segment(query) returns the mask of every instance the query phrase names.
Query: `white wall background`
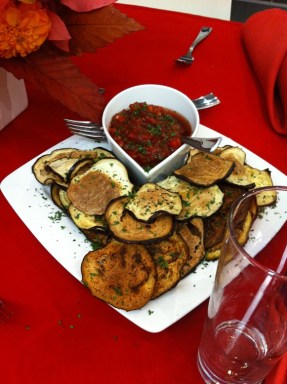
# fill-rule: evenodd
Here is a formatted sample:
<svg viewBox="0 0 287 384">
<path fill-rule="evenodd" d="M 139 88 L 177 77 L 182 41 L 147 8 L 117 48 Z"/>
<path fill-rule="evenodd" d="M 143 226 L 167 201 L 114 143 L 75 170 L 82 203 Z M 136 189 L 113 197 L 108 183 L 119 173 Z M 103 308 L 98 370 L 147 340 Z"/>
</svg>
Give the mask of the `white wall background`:
<svg viewBox="0 0 287 384">
<path fill-rule="evenodd" d="M 231 0 L 118 0 L 117 3 L 136 5 L 143 6 L 160 9 L 172 10 L 180 12 L 189 13 L 200 15 L 208 17 L 212 17 L 226 20 L 230 20 L 231 6 Z"/>
</svg>

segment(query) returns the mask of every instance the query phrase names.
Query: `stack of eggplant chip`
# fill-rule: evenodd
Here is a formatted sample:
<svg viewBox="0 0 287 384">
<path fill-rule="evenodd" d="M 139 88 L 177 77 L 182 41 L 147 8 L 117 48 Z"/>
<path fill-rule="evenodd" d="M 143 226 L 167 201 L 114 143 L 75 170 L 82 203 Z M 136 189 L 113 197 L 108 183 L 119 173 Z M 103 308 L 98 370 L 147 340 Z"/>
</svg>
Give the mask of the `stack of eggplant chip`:
<svg viewBox="0 0 287 384">
<path fill-rule="evenodd" d="M 259 170 L 246 164 L 246 156 L 242 148 L 228 146 L 217 149 L 212 155 L 191 149 L 184 166 L 165 179 L 155 183 L 148 183 L 138 186 L 131 183 L 126 167 L 103 147 L 85 151 L 72 148 L 57 150 L 41 157 L 34 163 L 32 169 L 37 180 L 44 185 L 51 185 L 51 196 L 55 204 L 69 215 L 74 223 L 97 248 L 85 255 L 81 267 L 83 283 L 87 286 L 93 295 L 114 306 L 128 311 L 141 308 L 151 300 L 156 298 L 173 288 L 203 260 L 214 260 L 218 258 L 226 229 L 227 216 L 232 202 L 248 189 L 262 186 L 273 185 L 269 170 Z M 244 212 L 238 232 L 239 241 L 243 244 L 247 241 L 249 232 L 260 206 L 271 205 L 276 201 L 276 194 L 265 195 L 253 200 Z"/>
</svg>

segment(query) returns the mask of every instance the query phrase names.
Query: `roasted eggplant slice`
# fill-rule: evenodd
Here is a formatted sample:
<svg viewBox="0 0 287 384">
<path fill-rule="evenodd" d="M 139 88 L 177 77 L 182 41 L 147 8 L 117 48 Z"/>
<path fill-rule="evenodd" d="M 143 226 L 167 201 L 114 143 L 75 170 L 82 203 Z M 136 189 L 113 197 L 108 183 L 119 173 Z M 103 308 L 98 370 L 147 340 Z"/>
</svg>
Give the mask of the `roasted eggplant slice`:
<svg viewBox="0 0 287 384">
<path fill-rule="evenodd" d="M 174 175 L 185 180 L 186 180 L 195 185 L 204 187 L 208 187 L 213 185 L 219 181 L 224 179 L 228 177 L 231 173 L 234 167 L 234 163 L 229 160 L 225 160 L 216 155 L 200 152 L 191 157 L 190 161 L 180 169 L 174 171 Z"/>
<path fill-rule="evenodd" d="M 205 188 L 197 187 L 192 185 L 188 182 L 180 179 L 175 176 L 171 176 L 166 179 L 158 183 L 162 187 L 170 190 L 177 193 L 181 196 L 182 202 L 182 209 L 180 213 L 177 217 L 177 221 L 185 221 L 189 220 L 193 217 L 208 217 L 212 215 L 219 209 L 223 202 L 224 195 L 218 186 L 214 185 L 210 187 Z"/>
<path fill-rule="evenodd" d="M 81 229 L 91 229 L 91 228 L 106 232 L 107 230 L 107 224 L 105 220 L 104 215 L 100 216 L 92 215 L 88 215 L 74 207 L 73 204 L 70 204 L 68 210 L 70 216 L 76 226 Z"/>
<path fill-rule="evenodd" d="M 246 171 L 246 167 L 235 161 L 234 163 L 235 165 L 234 169 L 231 174 L 226 180 L 228 182 L 235 185 L 243 186 L 249 189 L 254 188 L 255 184 L 251 182 L 248 172 Z"/>
<path fill-rule="evenodd" d="M 89 252 L 84 258 L 81 267 L 83 284 L 87 286 L 93 295 L 115 307 L 128 311 L 142 308 L 151 298 L 155 289 L 156 275 L 155 266 L 151 256 L 147 249 L 143 245 L 135 244 L 126 244 L 115 241 L 111 241 L 105 248 Z"/>
<path fill-rule="evenodd" d="M 71 202 L 70 201 L 68 197 L 67 192 L 65 189 L 61 188 L 60 187 L 59 194 L 59 198 L 61 203 L 65 210 L 66 211 L 68 211 L 69 206 Z"/>
<path fill-rule="evenodd" d="M 98 161 L 105 158 L 114 158 L 115 156 L 109 151 L 103 148 L 99 147 L 97 147 L 92 150 L 88 151 L 83 151 L 83 158 L 80 158 L 71 168 L 67 175 L 67 181 L 70 182 L 74 177 L 82 174 L 86 172 Z"/>
<path fill-rule="evenodd" d="M 77 149 L 72 152 L 71 151 L 70 158 L 75 158 L 79 160 L 82 159 L 93 159 L 95 162 L 104 158 L 114 158 L 114 155 L 109 151 L 105 149 L 100 147 L 97 147 L 92 149 L 86 150 Z"/>
<path fill-rule="evenodd" d="M 78 176 L 88 171 L 95 163 L 96 162 L 92 159 L 80 159 L 82 160 L 78 160 L 71 168 L 67 175 L 67 181 L 69 182 L 76 176 Z"/>
<path fill-rule="evenodd" d="M 114 154 L 110 151 L 104 148 L 100 147 L 97 147 L 85 152 L 83 157 L 86 158 L 90 157 L 89 156 L 89 153 L 92 153 L 92 158 L 97 161 L 106 158 L 115 158 Z"/>
<path fill-rule="evenodd" d="M 250 230 L 253 223 L 257 215 L 258 210 L 255 197 L 245 201 L 242 205 L 240 211 L 238 212 L 234 221 L 235 230 L 235 234 L 239 243 L 243 245 L 247 242 Z M 220 237 L 217 237 L 217 239 L 221 239 L 217 242 L 215 242 L 212 246 L 207 249 L 205 256 L 206 260 L 214 260 L 220 257 L 220 252 L 225 233 L 227 229 L 225 225 L 223 233 Z"/>
<path fill-rule="evenodd" d="M 240 196 L 247 190 L 243 187 L 221 183 L 220 188 L 224 195 L 223 203 L 219 210 L 215 214 L 204 220 L 205 231 L 205 239 L 204 237 L 205 248 L 208 250 L 213 247 L 222 242 L 225 231 L 227 221 L 227 217 L 230 209 L 231 204 Z"/>
<path fill-rule="evenodd" d="M 34 175 L 38 182 L 44 185 L 48 185 L 53 183 L 53 181 L 57 181 L 61 182 L 61 178 L 56 175 L 48 168 L 46 167 L 50 164 L 49 163 L 68 156 L 71 153 L 77 149 L 74 148 L 68 148 L 64 149 L 59 149 L 55 150 L 48 154 L 42 156 L 37 159 L 32 166 L 32 171 Z"/>
<path fill-rule="evenodd" d="M 165 239 L 174 233 L 174 221 L 171 215 L 161 215 L 156 218 L 154 222 L 150 223 L 146 223 L 136 220 L 132 215 L 125 211 L 125 207 L 128 201 L 128 197 L 120 197 L 109 204 L 105 214 L 105 218 L 112 233 L 115 239 L 129 243 L 141 243 L 146 244 Z"/>
<path fill-rule="evenodd" d="M 57 184 L 53 183 L 51 185 L 51 197 L 54 204 L 59 208 L 63 210 L 65 210 L 65 208 L 62 203 L 60 198 L 59 194 L 61 190 L 61 189 Z"/>
<path fill-rule="evenodd" d="M 233 220 L 234 232 L 238 242 L 242 246 L 246 244 L 249 238 L 250 231 L 253 223 L 257 215 L 257 207 L 256 200 L 253 196 L 252 198 L 245 200 L 241 205 L 240 210 L 238 210 Z M 225 247 L 224 249 L 224 262 L 225 264 L 231 261 L 234 257 L 234 253 L 230 251 L 230 243 L 223 241 L 221 246 Z M 218 257 L 220 257 L 221 250 L 218 246 L 217 254 L 218 252 Z M 206 259 L 210 259 L 212 253 L 206 255 Z M 226 228 L 226 235 L 229 236 L 228 232 L 228 228 Z M 212 256 L 215 257 L 215 252 Z"/>
<path fill-rule="evenodd" d="M 172 236 L 167 239 L 155 244 L 147 245 L 147 248 L 151 254 L 155 264 L 156 268 L 157 275 L 155 287 L 152 299 L 157 297 L 168 291 L 176 285 L 179 281 L 181 277 L 181 271 L 183 267 L 186 262 L 188 255 L 188 248 L 186 243 L 181 236 L 174 232 Z"/>
<path fill-rule="evenodd" d="M 91 215 L 103 215 L 110 201 L 120 196 L 125 196 L 130 194 L 133 190 L 133 185 L 130 181 L 126 168 L 118 159 L 106 158 L 97 162 L 84 174 L 74 177 L 71 181 L 68 188 L 68 196 L 74 206 L 86 214 Z"/>
<path fill-rule="evenodd" d="M 219 154 L 226 149 L 231 148 L 233 147 L 230 145 L 225 145 L 221 147 L 217 147 L 214 151 L 213 154 L 217 155 L 221 155 Z"/>
<path fill-rule="evenodd" d="M 200 149 L 191 148 L 188 153 L 187 162 L 186 160 L 187 164 L 195 154 L 200 153 L 205 153 L 205 152 L 198 150 Z M 222 147 L 218 147 L 214 150 L 213 154 L 215 155 L 219 155 L 222 151 L 232 146 L 227 145 Z"/>
<path fill-rule="evenodd" d="M 254 188 L 255 185 L 250 178 L 250 176 L 245 167 L 246 154 L 241 148 L 237 147 L 230 147 L 221 151 L 219 156 L 224 159 L 226 159 L 234 162 L 235 166 L 233 170 L 230 175 L 226 179 L 226 181 L 232 184 L 243 186 L 247 188 Z"/>
<path fill-rule="evenodd" d="M 136 219 L 146 222 L 152 222 L 159 215 L 163 213 L 166 214 L 170 214 L 175 216 L 180 214 L 182 207 L 182 203 L 180 195 L 178 193 L 170 191 L 156 184 L 152 183 L 146 183 L 130 198 L 125 207 L 129 212 L 133 214 Z"/>
<path fill-rule="evenodd" d="M 191 148 L 188 153 L 186 161 L 186 163 L 189 163 L 190 162 L 192 157 L 198 153 L 202 153 L 201 152 L 199 149 Z"/>
<path fill-rule="evenodd" d="M 254 220 L 252 213 L 249 211 L 248 211 L 242 226 L 236 230 L 236 236 L 238 241 L 240 245 L 244 245 L 247 241 L 249 237 L 249 232 L 251 228 L 252 224 Z"/>
<path fill-rule="evenodd" d="M 68 176 L 71 170 L 71 168 L 80 160 L 73 158 L 66 157 L 54 161 L 48 162 L 50 163 L 46 166 L 46 170 L 50 172 L 60 178 L 61 181 L 67 182 Z"/>
<path fill-rule="evenodd" d="M 181 276 L 182 278 L 189 274 L 201 261 L 205 257 L 204 236 L 204 226 L 202 218 L 193 218 L 190 222 L 186 223 L 182 223 L 178 224 L 177 231 L 182 238 L 183 238 L 186 243 L 188 247 L 188 256 L 186 262 L 183 267 L 181 271 Z"/>
<path fill-rule="evenodd" d="M 255 183 L 255 188 L 265 187 L 274 185 L 271 177 L 271 173 L 269 169 L 264 170 L 260 170 L 252 167 L 248 165 L 245 165 L 246 170 L 249 175 L 251 180 Z M 275 191 L 271 191 L 267 192 L 261 193 L 256 196 L 257 205 L 260 206 L 268 206 L 272 205 L 276 202 L 277 198 L 277 195 Z"/>
<path fill-rule="evenodd" d="M 95 250 L 102 248 L 107 245 L 110 239 L 109 234 L 97 229 L 98 228 L 83 229 L 82 227 L 81 231 L 85 236 L 87 240 L 89 240 L 92 244 L 92 248 Z"/>
<path fill-rule="evenodd" d="M 221 158 L 233 161 L 235 161 L 243 165 L 245 164 L 246 157 L 246 153 L 244 152 L 242 148 L 238 147 L 228 147 L 230 146 L 223 148 L 222 149 L 219 154 L 219 155 Z"/>
<path fill-rule="evenodd" d="M 219 242 L 212 247 L 207 250 L 205 254 L 205 259 L 209 261 L 213 261 L 218 259 L 220 256 L 221 252 L 222 242 Z"/>
</svg>

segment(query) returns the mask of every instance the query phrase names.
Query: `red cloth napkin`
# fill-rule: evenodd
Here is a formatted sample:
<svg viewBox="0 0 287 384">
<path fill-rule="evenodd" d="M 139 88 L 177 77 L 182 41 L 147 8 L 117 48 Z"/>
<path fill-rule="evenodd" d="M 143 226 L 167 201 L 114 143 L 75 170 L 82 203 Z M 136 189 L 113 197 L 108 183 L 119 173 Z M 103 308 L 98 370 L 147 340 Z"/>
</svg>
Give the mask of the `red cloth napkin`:
<svg viewBox="0 0 287 384">
<path fill-rule="evenodd" d="M 264 383 L 265 384 L 286 384 L 287 372 L 287 353 L 285 353 L 285 354 L 274 369 L 268 376 L 265 380 Z"/>
<path fill-rule="evenodd" d="M 249 57 L 264 94 L 268 114 L 272 127 L 280 134 L 287 135 L 287 11 L 277 9 L 270 9 L 256 13 L 249 18 L 243 26 L 242 31 L 243 41 Z"/>
</svg>

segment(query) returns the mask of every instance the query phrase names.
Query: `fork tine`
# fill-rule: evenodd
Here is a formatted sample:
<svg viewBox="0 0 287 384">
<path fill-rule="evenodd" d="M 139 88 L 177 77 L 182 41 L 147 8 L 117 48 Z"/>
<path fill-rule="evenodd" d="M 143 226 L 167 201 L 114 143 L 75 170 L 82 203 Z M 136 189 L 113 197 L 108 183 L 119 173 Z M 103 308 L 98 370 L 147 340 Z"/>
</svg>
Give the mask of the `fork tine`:
<svg viewBox="0 0 287 384">
<path fill-rule="evenodd" d="M 68 127 L 71 131 L 89 134 L 94 134 L 98 135 L 105 136 L 104 131 L 101 129 L 88 127 L 78 126 L 68 126 Z"/>
<path fill-rule="evenodd" d="M 91 139 L 98 141 L 105 141 L 107 140 L 102 127 L 100 124 L 95 123 L 91 121 L 81 121 L 69 119 L 64 119 L 65 122 L 70 131 L 74 134 Z"/>
<path fill-rule="evenodd" d="M 103 128 L 99 125 L 89 125 L 78 123 L 79 124 L 73 123 L 66 123 L 67 127 L 71 129 L 75 129 L 82 130 L 86 132 L 95 131 L 99 132 L 103 132 Z"/>
<path fill-rule="evenodd" d="M 79 136 L 85 137 L 91 139 L 98 141 L 107 141 L 107 139 L 105 135 L 103 134 L 94 132 L 86 133 L 79 131 L 75 131 L 71 130 L 71 132 Z"/>
<path fill-rule="evenodd" d="M 79 122 L 78 120 L 78 124 L 68 123 L 66 120 L 68 120 L 69 119 L 65 119 L 66 122 L 67 126 L 71 132 L 80 136 L 85 137 L 92 139 L 101 141 L 105 141 L 107 140 L 105 134 L 101 126 L 96 125 L 88 126 L 90 125 L 81 124 L 80 120 Z M 87 123 L 89 122 L 85 122 L 83 123 Z"/>
<path fill-rule="evenodd" d="M 64 120 L 68 126 L 69 125 L 84 126 L 89 127 L 102 128 L 101 124 L 96 123 L 91 121 L 83 121 L 68 119 L 64 119 Z"/>
</svg>

